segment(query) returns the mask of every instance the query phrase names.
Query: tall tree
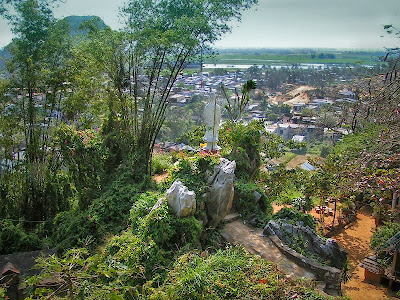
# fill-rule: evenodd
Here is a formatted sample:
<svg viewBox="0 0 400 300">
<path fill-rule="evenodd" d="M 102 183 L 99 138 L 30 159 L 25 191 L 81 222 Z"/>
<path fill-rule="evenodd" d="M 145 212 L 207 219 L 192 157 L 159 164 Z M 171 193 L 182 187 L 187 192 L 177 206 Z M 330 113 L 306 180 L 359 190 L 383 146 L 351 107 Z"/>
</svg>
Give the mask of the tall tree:
<svg viewBox="0 0 400 300">
<path fill-rule="evenodd" d="M 137 157 L 135 167 L 140 169 L 142 173 L 149 173 L 153 148 L 156 138 L 165 119 L 165 112 L 169 102 L 169 97 L 177 78 L 190 61 L 199 60 L 199 55 L 206 50 L 225 33 L 229 31 L 228 22 L 234 19 L 240 20 L 242 11 L 251 7 L 258 0 L 199 0 L 195 1 L 185 0 L 174 1 L 170 0 L 135 0 L 129 2 L 122 10 L 126 23 L 126 31 L 130 38 L 129 47 L 130 55 L 128 72 L 130 80 L 129 93 L 131 104 L 133 146 Z"/>
<path fill-rule="evenodd" d="M 33 219 L 44 219 L 55 212 L 52 208 L 58 205 L 47 196 L 46 175 L 52 167 L 46 161 L 47 155 L 49 131 L 53 122 L 52 115 L 58 108 L 58 104 L 62 96 L 68 72 L 68 67 L 65 62 L 69 52 L 68 27 L 65 23 L 57 23 L 51 11 L 51 0 L 25 0 L 23 1 L 8 1 L 2 3 L 3 12 L 10 24 L 15 37 L 10 45 L 11 60 L 8 65 L 8 70 L 11 75 L 9 82 L 10 101 L 17 106 L 16 111 L 19 115 L 24 139 L 23 145 L 18 146 L 17 152 L 25 148 L 23 169 L 24 179 L 23 198 L 21 208 L 21 215 Z"/>
</svg>

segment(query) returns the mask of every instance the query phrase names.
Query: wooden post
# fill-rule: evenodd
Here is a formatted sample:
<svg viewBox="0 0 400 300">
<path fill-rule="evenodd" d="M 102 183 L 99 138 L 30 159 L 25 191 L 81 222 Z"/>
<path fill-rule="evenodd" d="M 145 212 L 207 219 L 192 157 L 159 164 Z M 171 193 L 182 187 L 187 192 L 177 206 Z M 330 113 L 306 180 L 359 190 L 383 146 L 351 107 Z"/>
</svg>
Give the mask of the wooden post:
<svg viewBox="0 0 400 300">
<path fill-rule="evenodd" d="M 397 192 L 393 192 L 392 203 L 392 211 L 394 211 L 397 205 Z"/>
</svg>

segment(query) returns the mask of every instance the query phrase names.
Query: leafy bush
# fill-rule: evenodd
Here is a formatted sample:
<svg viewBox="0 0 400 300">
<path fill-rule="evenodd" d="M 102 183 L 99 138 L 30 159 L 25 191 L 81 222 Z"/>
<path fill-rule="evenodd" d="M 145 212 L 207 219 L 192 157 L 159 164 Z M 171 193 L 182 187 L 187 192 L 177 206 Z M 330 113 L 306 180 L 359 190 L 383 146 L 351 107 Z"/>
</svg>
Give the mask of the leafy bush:
<svg viewBox="0 0 400 300">
<path fill-rule="evenodd" d="M 140 219 L 144 217 L 148 214 L 159 198 L 161 198 L 161 195 L 157 193 L 151 192 L 146 192 L 139 195 L 137 201 L 135 202 L 131 208 L 130 213 L 130 218 L 129 220 L 132 228 L 137 228 L 140 224 Z"/>
<path fill-rule="evenodd" d="M 166 255 L 166 252 L 161 250 L 159 246 L 149 237 L 145 237 L 135 234 L 132 231 L 128 230 L 114 237 L 109 241 L 101 254 L 97 257 L 98 261 L 97 263 L 103 266 L 102 269 L 106 270 L 110 273 L 105 275 L 111 280 L 118 282 L 135 286 L 143 284 L 146 280 L 150 280 L 157 272 L 162 273 L 158 268 L 168 265 L 169 260 L 174 257 L 170 255 Z M 118 270 L 120 268 L 123 272 L 121 277 L 121 274 Z M 116 266 L 118 269 L 114 270 Z"/>
<path fill-rule="evenodd" d="M 236 210 L 246 219 L 248 220 L 252 219 L 257 226 L 265 226 L 271 217 L 273 212 L 273 209 L 262 189 L 255 184 L 246 182 L 247 181 L 239 180 L 235 183 L 235 193 L 233 205 Z M 257 203 L 254 198 L 254 195 L 257 191 L 261 196 L 260 200 Z"/>
<path fill-rule="evenodd" d="M 291 208 L 285 208 L 287 207 L 283 208 L 277 213 L 273 215 L 273 219 L 276 220 L 282 219 L 291 224 L 296 225 L 297 222 L 303 222 L 305 226 L 307 226 L 315 230 L 316 228 L 316 224 L 315 220 L 311 215 L 302 213 L 295 209 Z"/>
<path fill-rule="evenodd" d="M 202 227 L 199 221 L 193 217 L 183 218 L 176 217 L 172 212 L 171 208 L 167 204 L 165 200 L 161 206 L 140 219 L 137 231 L 140 236 L 152 239 L 157 245 L 163 249 L 168 250 L 186 246 L 190 244 L 198 245 Z"/>
<path fill-rule="evenodd" d="M 261 159 L 260 155 L 261 147 L 261 137 L 259 124 L 255 122 L 251 122 L 250 124 L 246 125 L 242 124 L 238 124 L 232 127 L 230 131 L 232 140 L 232 150 L 228 158 L 236 161 L 236 169 L 235 173 L 238 178 L 249 179 L 253 177 L 258 170 L 261 164 Z"/>
<path fill-rule="evenodd" d="M 93 200 L 100 195 L 101 185 L 101 180 L 104 173 L 104 164 L 108 154 L 106 147 L 103 147 L 103 143 L 102 136 L 98 133 L 91 130 L 85 130 L 79 131 L 70 126 L 63 124 L 56 131 L 56 142 L 62 154 L 64 164 L 68 167 L 68 171 L 79 195 L 79 205 L 83 208 L 87 208 Z"/>
<path fill-rule="evenodd" d="M 167 179 L 163 182 L 162 189 L 165 190 L 171 186 L 175 180 L 179 179 L 188 189 L 194 191 L 197 196 L 202 195 L 207 188 L 206 179 L 206 170 L 213 172 L 214 166 L 218 164 L 220 159 L 218 156 L 211 154 L 202 153 L 186 158 L 181 158 L 178 162 L 172 169 Z"/>
<path fill-rule="evenodd" d="M 310 197 L 304 196 L 306 197 L 301 197 L 294 199 L 292 203 L 292 207 L 300 211 L 304 212 L 309 211 L 311 210 L 313 205 L 312 201 Z"/>
<path fill-rule="evenodd" d="M 374 233 L 371 239 L 371 248 L 372 250 L 379 251 L 393 236 L 399 232 L 400 232 L 400 225 L 399 223 L 387 222 L 376 231 Z"/>
<path fill-rule="evenodd" d="M 34 233 L 26 233 L 22 228 L 20 224 L 16 225 L 10 222 L 6 221 L 2 221 L 0 224 L 0 254 L 8 254 L 16 252 L 21 252 L 38 250 L 42 248 L 42 243 L 38 236 Z"/>
<path fill-rule="evenodd" d="M 178 258 L 163 285 L 155 289 L 147 288 L 144 298 L 149 299 L 289 299 L 293 298 L 312 299 L 326 299 L 328 298 L 314 292 L 311 285 L 297 284 L 291 281 L 286 280 L 276 269 L 275 265 L 257 256 L 250 254 L 242 248 L 233 247 L 225 250 L 218 250 L 215 254 L 207 256 L 203 253 L 191 252 L 185 254 Z"/>
<path fill-rule="evenodd" d="M 126 228 L 129 216 L 129 212 L 133 204 L 136 201 L 141 190 L 145 189 L 145 185 L 132 183 L 133 181 L 128 172 L 122 172 L 118 178 L 112 182 L 102 196 L 97 199 L 95 199 L 88 209 L 88 213 L 102 225 L 106 231 L 114 234 Z"/>
<path fill-rule="evenodd" d="M 104 234 L 104 230 L 99 223 L 99 221 L 92 217 L 87 211 L 70 210 L 58 214 L 54 220 L 54 230 L 52 238 L 58 248 L 62 253 L 68 249 L 79 246 L 83 246 L 88 240 L 93 241 L 97 244 L 102 241 Z"/>
<path fill-rule="evenodd" d="M 166 154 L 154 154 L 152 160 L 152 174 L 161 174 L 164 172 L 165 172 L 173 167 L 173 165 L 171 157 L 169 154 L 165 153 Z"/>
</svg>

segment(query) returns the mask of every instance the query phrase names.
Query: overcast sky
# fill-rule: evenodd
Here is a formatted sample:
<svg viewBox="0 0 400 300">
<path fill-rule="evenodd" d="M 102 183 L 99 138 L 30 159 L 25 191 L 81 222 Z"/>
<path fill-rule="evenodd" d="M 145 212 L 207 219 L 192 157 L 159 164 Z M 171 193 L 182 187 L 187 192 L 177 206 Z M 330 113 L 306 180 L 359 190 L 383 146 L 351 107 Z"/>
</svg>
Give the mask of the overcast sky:
<svg viewBox="0 0 400 300">
<path fill-rule="evenodd" d="M 259 0 L 259 4 L 249 11 L 244 12 L 241 23 L 234 23 L 232 33 L 226 35 L 216 45 L 217 47 L 232 48 L 253 47 L 257 48 L 281 47 L 358 48 L 380 49 L 384 47 L 391 47 L 400 46 L 400 40 L 386 35 L 382 25 L 389 24 L 400 26 L 400 0 Z M 118 7 L 123 4 L 125 0 L 104 1 L 96 0 L 65 0 L 66 2 L 54 10 L 55 16 L 59 18 L 71 15 L 96 15 L 100 17 L 110 26 L 115 29 L 121 27 L 118 17 Z M 0 19 L 0 48 L 6 45 L 11 41 L 12 35 L 5 20 Z"/>
</svg>

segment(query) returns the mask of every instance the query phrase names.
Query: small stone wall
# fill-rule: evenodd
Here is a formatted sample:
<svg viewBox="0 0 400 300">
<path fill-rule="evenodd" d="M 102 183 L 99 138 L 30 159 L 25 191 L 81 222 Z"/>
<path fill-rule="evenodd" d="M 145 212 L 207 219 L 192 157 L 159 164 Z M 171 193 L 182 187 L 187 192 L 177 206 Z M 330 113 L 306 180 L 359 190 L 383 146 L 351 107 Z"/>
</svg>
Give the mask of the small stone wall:
<svg viewBox="0 0 400 300">
<path fill-rule="evenodd" d="M 308 258 L 300 254 L 285 244 L 280 240 L 278 236 L 274 235 L 269 235 L 268 237 L 283 254 L 298 264 L 313 271 L 317 277 L 317 279 L 326 282 L 326 286 L 325 291 L 333 290 L 337 292 L 341 291 L 341 270 L 333 267 L 325 266 L 319 264 L 316 260 Z"/>
</svg>

